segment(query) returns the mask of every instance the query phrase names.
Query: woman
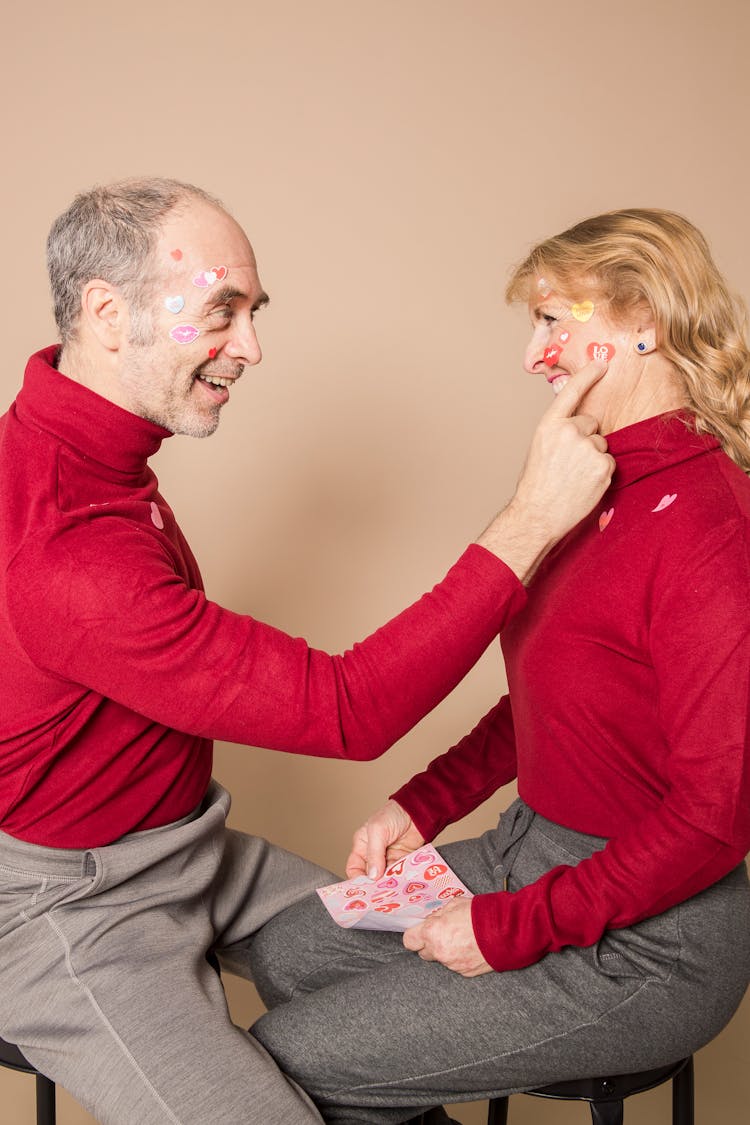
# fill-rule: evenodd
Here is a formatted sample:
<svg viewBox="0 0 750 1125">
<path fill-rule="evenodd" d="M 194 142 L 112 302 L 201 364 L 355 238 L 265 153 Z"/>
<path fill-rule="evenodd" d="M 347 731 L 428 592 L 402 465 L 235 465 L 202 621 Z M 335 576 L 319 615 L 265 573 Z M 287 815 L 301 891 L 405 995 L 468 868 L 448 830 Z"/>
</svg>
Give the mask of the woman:
<svg viewBox="0 0 750 1125">
<path fill-rule="evenodd" d="M 559 390 L 592 357 L 607 359 L 609 371 L 587 395 L 582 408 L 599 418 L 618 468 L 602 503 L 549 554 L 529 587 L 527 605 L 502 636 L 510 690 L 468 736 L 409 782 L 356 833 L 347 873 L 381 873 L 386 862 L 421 845 L 517 776 L 520 795 L 493 832 L 440 849 L 447 862 L 476 894 L 472 901 L 454 901 L 404 935 L 402 949 L 397 936 L 336 930 L 317 902 L 300 904 L 270 924 L 257 943 L 258 987 L 271 1010 L 252 1030 L 284 1068 L 311 1093 L 330 1122 L 399 1122 L 438 1102 L 469 1100 L 576 1077 L 657 1067 L 694 1051 L 717 1034 L 736 1010 L 750 977 L 750 892 L 743 859 L 750 846 L 749 662 L 750 368 L 741 307 L 730 297 L 701 234 L 681 216 L 660 210 L 630 210 L 598 216 L 538 245 L 512 275 L 506 296 L 529 303 L 533 328 L 524 366 Z"/>
</svg>

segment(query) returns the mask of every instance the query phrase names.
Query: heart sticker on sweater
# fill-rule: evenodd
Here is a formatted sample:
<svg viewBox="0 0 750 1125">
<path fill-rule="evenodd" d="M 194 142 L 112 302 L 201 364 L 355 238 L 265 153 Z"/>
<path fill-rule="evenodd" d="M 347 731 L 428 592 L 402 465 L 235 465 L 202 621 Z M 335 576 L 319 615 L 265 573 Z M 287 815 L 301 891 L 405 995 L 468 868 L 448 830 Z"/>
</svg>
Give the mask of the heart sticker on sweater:
<svg viewBox="0 0 750 1125">
<path fill-rule="evenodd" d="M 607 511 L 602 512 L 599 517 L 599 530 L 603 531 L 610 523 L 614 513 L 614 509 L 612 508 Z"/>
<path fill-rule="evenodd" d="M 654 513 L 662 511 L 671 505 L 677 499 L 677 494 L 666 494 L 652 511 Z"/>
<path fill-rule="evenodd" d="M 150 513 L 152 522 L 157 529 L 163 530 L 164 526 L 164 521 L 159 508 L 156 503 L 152 501 L 150 504 Z"/>
</svg>

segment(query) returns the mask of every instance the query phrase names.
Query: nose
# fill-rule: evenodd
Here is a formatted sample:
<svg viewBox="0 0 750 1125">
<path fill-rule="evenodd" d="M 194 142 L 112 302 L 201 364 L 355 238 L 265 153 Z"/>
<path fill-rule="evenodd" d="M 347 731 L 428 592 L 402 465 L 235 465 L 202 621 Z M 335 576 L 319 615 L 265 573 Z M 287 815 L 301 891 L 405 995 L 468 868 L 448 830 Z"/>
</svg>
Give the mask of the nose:
<svg viewBox="0 0 750 1125">
<path fill-rule="evenodd" d="M 255 327 L 252 317 L 248 313 L 247 317 L 237 318 L 233 324 L 230 337 L 223 349 L 224 354 L 247 366 L 254 366 L 261 362 L 262 354 Z"/>
<path fill-rule="evenodd" d="M 532 337 L 526 349 L 524 357 L 524 367 L 525 371 L 532 374 L 536 374 L 544 370 L 544 364 L 543 359 L 546 348 L 548 344 L 547 333 L 543 334 L 541 326 L 533 331 Z"/>
</svg>

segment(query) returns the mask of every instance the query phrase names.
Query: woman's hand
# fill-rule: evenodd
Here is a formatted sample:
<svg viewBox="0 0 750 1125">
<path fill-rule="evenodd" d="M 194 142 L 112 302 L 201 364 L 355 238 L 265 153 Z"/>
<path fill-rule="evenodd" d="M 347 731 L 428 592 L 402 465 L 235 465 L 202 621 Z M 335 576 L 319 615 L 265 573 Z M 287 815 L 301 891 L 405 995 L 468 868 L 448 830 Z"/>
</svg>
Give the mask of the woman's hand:
<svg viewBox="0 0 750 1125">
<path fill-rule="evenodd" d="M 419 847 L 426 842 L 404 809 L 395 800 L 389 799 L 384 806 L 369 818 L 365 824 L 354 833 L 352 849 L 346 865 L 346 875 L 351 878 L 364 874 L 372 879 L 378 879 L 384 872 L 386 865 Z"/>
<path fill-rule="evenodd" d="M 493 971 L 481 953 L 475 938 L 471 918 L 471 900 L 454 900 L 428 916 L 424 921 L 405 931 L 403 941 L 405 948 L 416 952 L 423 960 L 440 962 L 449 969 L 466 977 L 473 977 Z"/>
</svg>

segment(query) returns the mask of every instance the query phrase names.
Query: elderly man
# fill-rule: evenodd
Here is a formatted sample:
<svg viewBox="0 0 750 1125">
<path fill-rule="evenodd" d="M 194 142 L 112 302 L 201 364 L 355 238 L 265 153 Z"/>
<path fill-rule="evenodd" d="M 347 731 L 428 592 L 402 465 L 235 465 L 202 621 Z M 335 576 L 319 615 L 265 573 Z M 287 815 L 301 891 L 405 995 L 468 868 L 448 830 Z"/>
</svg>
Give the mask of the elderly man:
<svg viewBox="0 0 750 1125">
<path fill-rule="evenodd" d="M 44 1072 L 68 1088 L 102 1123 L 206 1125 L 321 1121 L 312 1103 L 228 1017 L 220 979 L 206 959 L 220 954 L 229 966 L 252 977 L 251 936 L 278 912 L 331 878 L 329 873 L 258 838 L 226 829 L 229 795 L 211 780 L 213 738 L 307 754 L 365 760 L 381 754 L 453 688 L 525 598 L 523 584 L 552 544 L 592 508 L 609 481 L 614 465 L 593 419 L 573 416 L 580 396 L 604 367 L 582 374 L 559 396 L 539 429 L 515 497 L 435 589 L 344 656 L 329 656 L 252 618 L 235 614 L 206 598 L 196 563 L 147 462 L 169 434 L 211 435 L 242 371 L 262 359 L 253 317 L 267 300 L 248 238 L 216 200 L 197 188 L 165 179 L 124 182 L 82 194 L 53 225 L 47 249 L 60 343 L 31 357 L 19 395 L 0 424 L 0 549 L 2 553 L 0 759 L 0 1029 Z"/>
</svg>

